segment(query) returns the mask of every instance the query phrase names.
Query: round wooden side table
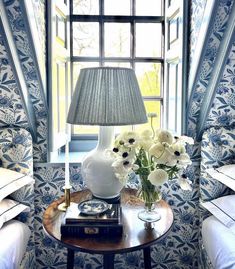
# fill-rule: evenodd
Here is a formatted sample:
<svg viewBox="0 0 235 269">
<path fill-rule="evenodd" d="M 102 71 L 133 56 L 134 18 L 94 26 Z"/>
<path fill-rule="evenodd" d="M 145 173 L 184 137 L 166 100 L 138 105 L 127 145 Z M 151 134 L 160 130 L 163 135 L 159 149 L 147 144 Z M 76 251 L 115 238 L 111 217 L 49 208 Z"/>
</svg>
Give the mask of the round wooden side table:
<svg viewBox="0 0 235 269">
<path fill-rule="evenodd" d="M 143 250 L 144 258 L 144 263 L 145 269 L 151 269 L 151 263 L 150 246 L 156 243 L 161 238 L 167 234 L 173 223 L 173 212 L 169 205 L 163 200 L 156 204 L 157 209 L 161 216 L 161 219 L 155 223 L 154 228 L 146 228 L 145 223 L 138 218 L 138 212 L 142 209 L 144 205 L 136 196 L 136 190 L 125 188 L 121 193 L 122 218 L 123 220 L 123 232 L 122 236 L 106 237 L 81 237 L 83 238 L 66 236 L 61 237 L 60 229 L 65 213 L 58 210 L 58 205 L 65 201 L 63 197 L 50 204 L 44 213 L 43 218 L 43 226 L 47 235 L 61 245 L 68 249 L 67 260 L 67 269 L 72 269 L 74 266 L 74 251 L 78 251 L 83 252 L 103 255 L 103 263 L 105 269 L 114 269 L 114 254 L 131 252 L 137 250 Z M 93 196 L 89 190 L 84 190 L 71 194 L 71 201 L 74 202 L 79 203 L 84 200 L 90 199 Z"/>
</svg>

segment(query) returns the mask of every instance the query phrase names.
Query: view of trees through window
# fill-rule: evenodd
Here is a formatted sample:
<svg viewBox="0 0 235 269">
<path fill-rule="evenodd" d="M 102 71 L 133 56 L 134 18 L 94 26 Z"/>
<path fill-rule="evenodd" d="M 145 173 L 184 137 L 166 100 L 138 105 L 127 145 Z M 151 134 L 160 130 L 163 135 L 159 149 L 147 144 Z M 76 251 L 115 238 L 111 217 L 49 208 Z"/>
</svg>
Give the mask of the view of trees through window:
<svg viewBox="0 0 235 269">
<path fill-rule="evenodd" d="M 78 0 L 71 0 L 71 55 L 73 75 L 73 90 L 79 75 L 80 69 L 87 67 L 108 66 L 129 67 L 135 70 L 143 98 L 147 113 L 158 115 L 152 119 L 154 128 L 160 127 L 162 118 L 163 93 L 163 50 L 164 38 L 163 29 L 164 21 L 162 0 Z M 92 135 L 97 133 L 98 129 L 93 126 L 73 126 L 72 134 L 77 135 Z M 133 127 L 137 129 L 146 128 L 150 123 L 150 119 L 148 124 Z M 117 127 L 118 132 L 122 128 L 128 127 Z"/>
</svg>

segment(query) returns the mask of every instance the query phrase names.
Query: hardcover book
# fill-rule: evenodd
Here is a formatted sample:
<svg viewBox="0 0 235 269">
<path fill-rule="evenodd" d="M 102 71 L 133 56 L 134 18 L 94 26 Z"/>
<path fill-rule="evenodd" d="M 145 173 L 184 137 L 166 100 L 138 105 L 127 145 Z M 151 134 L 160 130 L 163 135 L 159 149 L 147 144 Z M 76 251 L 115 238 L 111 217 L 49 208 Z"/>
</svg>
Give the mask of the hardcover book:
<svg viewBox="0 0 235 269">
<path fill-rule="evenodd" d="M 123 232 L 123 227 L 122 223 L 114 224 L 100 224 L 94 223 L 93 224 L 81 223 L 73 224 L 75 223 L 71 224 L 62 224 L 61 227 L 61 235 L 64 236 L 82 236 L 80 237 L 87 236 L 103 236 L 108 235 L 117 236 L 121 236 Z"/>
<path fill-rule="evenodd" d="M 64 222 L 61 226 L 61 235 L 64 236 L 103 236 L 107 235 L 118 236 L 122 235 L 123 229 L 121 214 L 121 206 L 118 204 L 110 204 L 108 209 L 104 213 L 95 215 L 86 215 L 81 213 L 78 209 L 78 204 L 73 203 L 66 212 Z"/>
</svg>

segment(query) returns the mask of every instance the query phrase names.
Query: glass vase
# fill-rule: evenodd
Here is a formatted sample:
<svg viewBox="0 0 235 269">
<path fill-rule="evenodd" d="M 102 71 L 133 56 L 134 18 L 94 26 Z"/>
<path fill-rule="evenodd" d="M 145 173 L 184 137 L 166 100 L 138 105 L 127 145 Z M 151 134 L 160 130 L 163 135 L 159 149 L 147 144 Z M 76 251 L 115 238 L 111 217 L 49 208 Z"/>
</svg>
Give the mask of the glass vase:
<svg viewBox="0 0 235 269">
<path fill-rule="evenodd" d="M 155 222 L 161 219 L 161 217 L 159 213 L 157 211 L 155 207 L 155 203 L 145 203 L 145 207 L 144 210 L 140 211 L 138 214 L 138 218 L 142 220 L 142 221 L 149 222 Z"/>
<path fill-rule="evenodd" d="M 161 192 L 147 180 L 145 179 L 147 178 L 143 178 L 139 177 L 141 178 L 142 188 L 140 192 L 140 196 L 141 198 L 144 202 L 144 209 L 138 213 L 138 218 L 142 220 L 143 221 L 151 223 L 151 222 L 155 222 L 161 219 L 161 217 L 159 213 L 156 209 L 156 208 L 155 204 L 159 201 L 161 200 Z"/>
</svg>

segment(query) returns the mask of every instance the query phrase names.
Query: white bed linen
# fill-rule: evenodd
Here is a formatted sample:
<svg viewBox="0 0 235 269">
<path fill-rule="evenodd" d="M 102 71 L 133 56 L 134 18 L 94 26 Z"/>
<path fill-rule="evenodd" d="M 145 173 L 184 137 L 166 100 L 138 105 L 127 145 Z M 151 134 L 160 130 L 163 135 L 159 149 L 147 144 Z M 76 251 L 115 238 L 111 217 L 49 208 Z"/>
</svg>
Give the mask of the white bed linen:
<svg viewBox="0 0 235 269">
<path fill-rule="evenodd" d="M 210 201 L 201 203 L 201 205 L 213 214 L 218 220 L 235 233 L 235 195 L 226 195 L 228 196 L 223 196 L 216 199 L 214 199 Z"/>
<path fill-rule="evenodd" d="M 215 269 L 235 269 L 235 235 L 232 230 L 228 228 L 223 224 L 219 220 L 212 215 L 203 221 L 202 228 L 202 237 L 204 246 L 211 261 Z"/>
<path fill-rule="evenodd" d="M 30 230 L 27 225 L 23 223 L 16 220 L 11 220 L 3 225 L 3 226 L 0 230 L 0 269 L 19 269 L 21 261 L 25 252 L 26 248 L 30 235 Z"/>
</svg>

